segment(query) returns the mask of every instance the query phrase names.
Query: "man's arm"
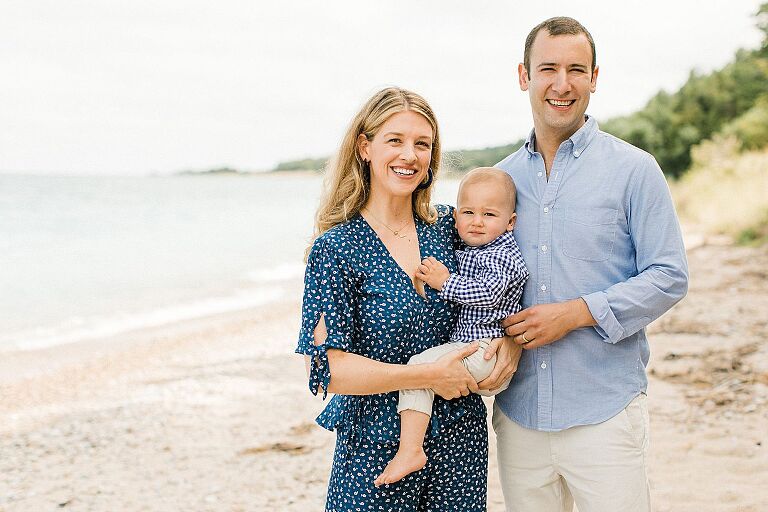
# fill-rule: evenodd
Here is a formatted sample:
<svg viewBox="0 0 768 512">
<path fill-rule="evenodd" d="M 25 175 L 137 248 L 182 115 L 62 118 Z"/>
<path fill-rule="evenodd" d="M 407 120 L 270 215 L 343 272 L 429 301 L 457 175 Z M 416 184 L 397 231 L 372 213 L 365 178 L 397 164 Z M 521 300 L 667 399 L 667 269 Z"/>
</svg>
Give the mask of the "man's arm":
<svg viewBox="0 0 768 512">
<path fill-rule="evenodd" d="M 639 176 L 630 196 L 629 228 L 636 253 L 635 263 L 639 274 L 606 290 L 582 296 L 597 324 L 595 328 L 605 342 L 614 343 L 635 333 L 666 312 L 686 295 L 688 288 L 688 266 L 681 231 L 668 186 L 661 170 L 655 160 L 648 154 L 646 164 L 648 168 Z"/>
<path fill-rule="evenodd" d="M 491 344 L 485 351 L 484 359 L 489 360 L 493 355 L 497 355 L 497 361 L 491 374 L 485 379 L 477 383 L 480 390 L 496 390 L 505 382 L 515 374 L 522 354 L 522 348 L 513 342 L 509 336 L 504 337 L 492 340 Z"/>
<path fill-rule="evenodd" d="M 526 349 L 531 349 L 557 341 L 573 330 L 583 327 L 596 326 L 597 324 L 584 300 L 579 298 L 573 300 L 548 304 L 539 304 L 525 309 L 500 321 L 502 326 L 514 342 Z"/>
<path fill-rule="evenodd" d="M 528 350 L 557 340 L 578 327 L 593 326 L 605 342 L 615 343 L 638 331 L 660 316 L 686 295 L 688 284 L 688 269 L 681 232 L 667 184 L 660 169 L 653 158 L 648 156 L 643 168 L 634 176 L 633 187 L 630 191 L 628 225 L 635 252 L 636 275 L 604 290 L 584 295 L 577 299 L 560 303 L 536 305 L 502 321 L 506 333 Z"/>
</svg>

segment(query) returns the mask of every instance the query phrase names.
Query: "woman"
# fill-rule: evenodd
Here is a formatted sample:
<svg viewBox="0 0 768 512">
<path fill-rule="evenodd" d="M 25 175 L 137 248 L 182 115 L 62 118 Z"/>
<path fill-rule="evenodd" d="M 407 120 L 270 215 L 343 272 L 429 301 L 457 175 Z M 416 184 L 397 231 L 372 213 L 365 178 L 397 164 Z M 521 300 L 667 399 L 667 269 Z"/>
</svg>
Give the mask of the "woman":
<svg viewBox="0 0 768 512">
<path fill-rule="evenodd" d="M 456 308 L 413 277 L 422 258 L 433 256 L 455 271 L 455 232 L 450 208 L 430 206 L 433 184 L 440 162 L 439 130 L 433 112 L 423 97 L 399 88 L 386 88 L 372 97 L 352 121 L 328 173 L 316 221 L 316 237 L 308 254 L 302 323 L 298 351 L 306 356 L 312 392 L 336 393 L 317 420 L 320 425 L 338 433 L 325 510 L 444 510 L 485 511 L 487 471 L 487 434 L 484 407 L 474 381 L 460 361 L 476 350 L 476 345 L 445 357 L 433 364 L 405 366 L 410 356 L 446 341 L 456 318 Z M 433 388 L 438 394 L 424 448 L 429 460 L 425 468 L 392 485 L 374 487 L 374 481 L 395 454 L 398 441 L 397 389 Z"/>
</svg>

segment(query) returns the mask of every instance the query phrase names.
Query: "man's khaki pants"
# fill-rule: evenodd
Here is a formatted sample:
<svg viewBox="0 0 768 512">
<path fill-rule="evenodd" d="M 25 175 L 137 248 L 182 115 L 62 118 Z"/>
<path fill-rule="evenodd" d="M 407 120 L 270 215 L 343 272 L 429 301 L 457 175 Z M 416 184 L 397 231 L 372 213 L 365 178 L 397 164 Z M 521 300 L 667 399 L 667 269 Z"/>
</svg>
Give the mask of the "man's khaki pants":
<svg viewBox="0 0 768 512">
<path fill-rule="evenodd" d="M 640 394 L 624 409 L 611 419 L 599 424 L 573 427 L 559 432 L 544 432 L 523 428 L 511 420 L 494 404 L 493 425 L 497 438 L 497 454 L 500 477 L 507 512 L 571 512 L 575 501 L 579 512 L 650 512 L 650 495 L 647 474 L 647 463 L 649 439 L 649 423 L 645 394 Z"/>
</svg>

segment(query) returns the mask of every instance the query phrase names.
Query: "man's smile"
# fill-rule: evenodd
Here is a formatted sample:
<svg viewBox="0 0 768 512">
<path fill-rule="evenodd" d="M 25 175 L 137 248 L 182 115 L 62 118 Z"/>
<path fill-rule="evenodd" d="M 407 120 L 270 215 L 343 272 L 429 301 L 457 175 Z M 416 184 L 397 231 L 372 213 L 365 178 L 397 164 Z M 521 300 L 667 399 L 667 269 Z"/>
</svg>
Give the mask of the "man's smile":
<svg viewBox="0 0 768 512">
<path fill-rule="evenodd" d="M 565 100 L 547 99 L 546 102 L 555 107 L 568 107 L 573 104 L 576 100 L 575 99 L 569 100 Z"/>
</svg>

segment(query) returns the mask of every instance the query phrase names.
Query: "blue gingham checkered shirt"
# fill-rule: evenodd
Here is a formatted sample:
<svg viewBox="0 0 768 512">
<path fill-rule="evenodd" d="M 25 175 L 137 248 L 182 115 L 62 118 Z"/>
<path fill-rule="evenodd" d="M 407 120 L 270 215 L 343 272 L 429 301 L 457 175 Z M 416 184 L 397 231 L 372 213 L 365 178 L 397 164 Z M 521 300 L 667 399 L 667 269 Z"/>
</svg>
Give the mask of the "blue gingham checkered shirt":
<svg viewBox="0 0 768 512">
<path fill-rule="evenodd" d="M 457 303 L 461 305 L 458 321 L 451 336 L 452 341 L 470 342 L 474 340 L 492 337 L 500 337 L 505 334 L 499 323 L 502 319 L 521 310 L 520 302 L 524 284 L 528 277 L 528 272 L 512 231 L 507 231 L 488 244 L 476 247 L 466 246 L 456 252 L 458 263 L 458 273 L 451 274 L 439 295 L 443 298 Z"/>
</svg>

